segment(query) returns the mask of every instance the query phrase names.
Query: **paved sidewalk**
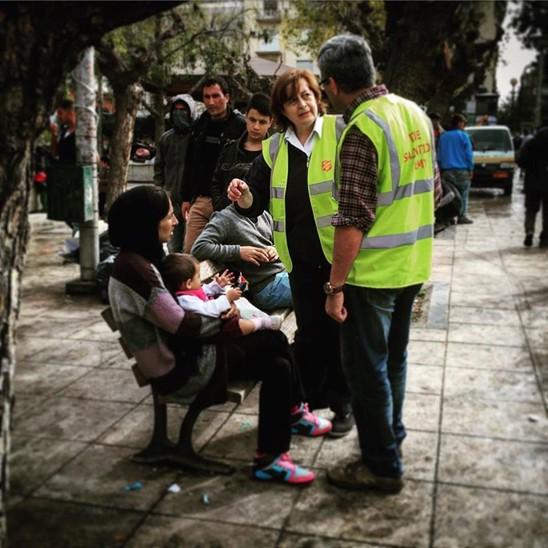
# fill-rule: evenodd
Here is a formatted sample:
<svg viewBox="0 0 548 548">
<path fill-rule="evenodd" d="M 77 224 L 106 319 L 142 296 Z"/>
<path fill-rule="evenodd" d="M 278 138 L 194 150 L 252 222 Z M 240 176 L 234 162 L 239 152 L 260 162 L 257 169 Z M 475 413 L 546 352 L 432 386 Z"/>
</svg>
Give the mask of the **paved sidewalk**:
<svg viewBox="0 0 548 548">
<path fill-rule="evenodd" d="M 78 275 L 77 265 L 64 265 L 57 253 L 69 232 L 63 224 L 47 221 L 43 214 L 32 215 L 32 239 L 25 273 L 22 313 L 19 321 L 11 468 L 11 505 L 8 521 L 10 546 L 32 547 L 167 546 L 301 547 L 408 546 L 461 547 L 540 547 L 548 544 L 548 422 L 546 412 L 548 389 L 548 250 L 522 248 L 523 195 L 516 192 L 511 202 L 499 196 L 474 196 L 470 205 L 475 224 L 455 227 L 437 238 L 432 293 L 422 319 L 413 325 L 407 395 L 404 417 L 410 433 L 404 447 L 407 485 L 399 496 L 344 492 L 327 484 L 324 468 L 335 462 L 350 459 L 357 454 L 356 432 L 342 440 L 295 439 L 293 454 L 297 460 L 319 471 L 319 479 L 305 490 L 249 481 L 249 460 L 254 451 L 257 399 L 252 395 L 237 411 L 232 404 L 205 411 L 198 425 L 196 444 L 204 453 L 235 463 L 241 470 L 231 477 L 202 477 L 165 468 L 151 468 L 130 463 L 129 456 L 146 443 L 152 409 L 146 389 L 137 388 L 119 344 L 98 315 L 105 306 L 88 297 L 65 297 L 64 284 Z M 174 437 L 182 409 L 169 408 Z M 140 480 L 143 489 L 128 492 L 123 487 Z M 173 482 L 181 487 L 180 494 L 166 492 Z"/>
</svg>

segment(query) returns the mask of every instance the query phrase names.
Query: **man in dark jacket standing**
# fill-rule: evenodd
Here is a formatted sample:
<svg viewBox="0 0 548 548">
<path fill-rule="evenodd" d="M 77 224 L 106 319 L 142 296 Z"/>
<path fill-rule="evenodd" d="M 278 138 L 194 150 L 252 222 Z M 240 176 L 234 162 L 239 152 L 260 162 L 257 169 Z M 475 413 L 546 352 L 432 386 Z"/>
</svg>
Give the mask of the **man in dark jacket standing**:
<svg viewBox="0 0 548 548">
<path fill-rule="evenodd" d="M 183 202 L 183 215 L 187 217 L 187 224 L 184 242 L 184 251 L 189 253 L 195 240 L 207 223 L 213 211 L 211 192 L 211 181 L 221 150 L 227 141 L 239 138 L 245 129 L 245 121 L 243 116 L 229 107 L 230 96 L 227 84 L 221 77 L 212 77 L 205 80 L 202 86 L 202 96 L 206 110 L 195 123 L 192 134 L 191 148 L 187 161 L 187 169 L 184 179 L 182 196 Z"/>
<path fill-rule="evenodd" d="M 157 147 L 157 152 L 154 163 L 154 180 L 155 184 L 162 187 L 170 193 L 175 214 L 179 222 L 174 229 L 172 237 L 168 244 L 169 250 L 173 252 L 181 252 L 182 248 L 185 224 L 182 209 L 182 202 L 181 193 L 187 153 L 191 138 L 191 131 L 195 110 L 195 102 L 189 94 L 181 94 L 171 98 L 171 110 L 170 115 L 171 129 L 163 133 Z"/>
<path fill-rule="evenodd" d="M 548 120 L 545 120 L 534 137 L 525 142 L 518 154 L 518 165 L 525 170 L 524 188 L 525 196 L 525 230 L 526 236 L 524 242 L 526 248 L 532 246 L 535 228 L 536 216 L 541 206 L 543 223 L 539 241 L 539 247 L 548 247 L 548 154 Z"/>
</svg>

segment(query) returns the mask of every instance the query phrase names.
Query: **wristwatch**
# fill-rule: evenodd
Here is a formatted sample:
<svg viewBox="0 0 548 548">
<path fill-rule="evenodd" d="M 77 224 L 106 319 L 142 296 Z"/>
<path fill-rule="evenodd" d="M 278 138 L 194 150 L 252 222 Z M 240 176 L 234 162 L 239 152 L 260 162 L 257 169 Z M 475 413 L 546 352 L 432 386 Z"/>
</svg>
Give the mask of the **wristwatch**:
<svg viewBox="0 0 548 548">
<path fill-rule="evenodd" d="M 326 295 L 332 295 L 341 292 L 344 288 L 344 284 L 343 284 L 339 286 L 334 286 L 328 281 L 324 283 L 323 288 L 324 291 Z"/>
</svg>

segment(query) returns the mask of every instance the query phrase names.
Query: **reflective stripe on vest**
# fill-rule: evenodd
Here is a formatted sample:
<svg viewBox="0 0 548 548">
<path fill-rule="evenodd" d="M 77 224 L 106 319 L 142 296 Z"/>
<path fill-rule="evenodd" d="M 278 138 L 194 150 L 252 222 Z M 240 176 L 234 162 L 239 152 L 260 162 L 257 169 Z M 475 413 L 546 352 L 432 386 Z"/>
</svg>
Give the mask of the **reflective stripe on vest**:
<svg viewBox="0 0 548 548">
<path fill-rule="evenodd" d="M 347 128 L 354 126 L 367 136 L 377 152 L 378 174 L 376 219 L 362 243 L 347 279 L 347 284 L 365 287 L 391 288 L 408 286 L 424 282 L 430 276 L 433 235 L 433 198 L 434 183 L 433 144 L 431 126 L 425 115 L 415 104 L 393 95 L 387 95 L 366 101 L 357 107 Z M 345 138 L 339 144 L 339 152 Z M 339 181 L 337 178 L 337 194 Z"/>
<path fill-rule="evenodd" d="M 333 198 L 333 191 L 335 184 L 335 165 L 337 145 L 337 138 L 344 132 L 345 122 L 341 117 L 326 115 L 323 119 L 321 138 L 316 140 L 308 162 L 307 177 L 308 193 L 321 247 L 327 260 L 331 263 L 334 234 L 334 229 L 331 224 L 333 215 L 337 213 L 337 203 Z M 288 176 L 288 145 L 283 134 L 278 133 L 263 143 L 263 158 L 271 169 L 270 182 L 270 209 L 273 219 L 274 242 L 281 260 L 288 271 L 292 270 L 292 262 L 290 257 L 286 238 L 285 207 L 285 195 Z"/>
<path fill-rule="evenodd" d="M 388 249 L 406 245 L 414 244 L 418 240 L 433 237 L 433 224 L 420 226 L 417 230 L 405 233 L 382 236 L 368 237 L 363 239 L 361 246 L 362 249 Z"/>
</svg>

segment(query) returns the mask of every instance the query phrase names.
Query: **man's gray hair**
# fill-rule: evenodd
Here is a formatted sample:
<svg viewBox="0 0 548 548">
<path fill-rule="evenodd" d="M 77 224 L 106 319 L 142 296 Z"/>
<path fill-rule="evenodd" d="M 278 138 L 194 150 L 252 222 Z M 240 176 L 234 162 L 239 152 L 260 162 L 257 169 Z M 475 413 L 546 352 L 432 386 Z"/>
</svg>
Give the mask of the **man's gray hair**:
<svg viewBox="0 0 548 548">
<path fill-rule="evenodd" d="M 338 35 L 326 41 L 321 47 L 318 58 L 318 64 L 323 79 L 330 77 L 334 79 L 344 92 L 350 93 L 360 89 L 370 87 L 375 84 L 376 74 L 370 47 L 362 37 L 355 35 Z"/>
</svg>

